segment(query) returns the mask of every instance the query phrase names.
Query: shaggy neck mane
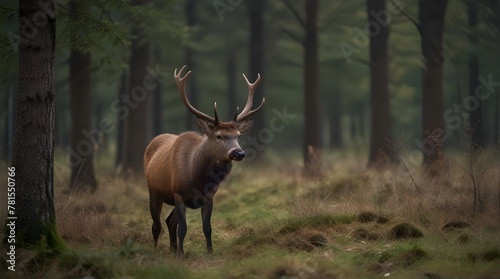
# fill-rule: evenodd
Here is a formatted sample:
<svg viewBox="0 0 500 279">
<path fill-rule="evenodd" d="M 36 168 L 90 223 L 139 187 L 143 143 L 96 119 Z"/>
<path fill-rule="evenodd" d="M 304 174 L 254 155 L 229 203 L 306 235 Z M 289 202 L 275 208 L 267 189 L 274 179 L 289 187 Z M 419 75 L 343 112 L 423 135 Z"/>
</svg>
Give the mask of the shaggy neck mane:
<svg viewBox="0 0 500 279">
<path fill-rule="evenodd" d="M 198 148 L 193 155 L 193 164 L 194 173 L 198 175 L 193 178 L 194 185 L 203 195 L 211 199 L 217 190 L 218 186 L 230 172 L 232 167 L 232 161 L 226 161 L 214 160 L 210 150 L 206 147 L 207 139 L 205 138 L 200 144 Z"/>
</svg>

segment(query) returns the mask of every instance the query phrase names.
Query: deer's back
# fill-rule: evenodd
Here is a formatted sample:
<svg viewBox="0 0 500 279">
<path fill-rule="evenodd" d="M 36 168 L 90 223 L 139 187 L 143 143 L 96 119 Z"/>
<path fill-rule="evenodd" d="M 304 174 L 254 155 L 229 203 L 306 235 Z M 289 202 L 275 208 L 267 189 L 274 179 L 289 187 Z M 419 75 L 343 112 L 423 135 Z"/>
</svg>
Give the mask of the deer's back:
<svg viewBox="0 0 500 279">
<path fill-rule="evenodd" d="M 202 139 L 200 135 L 194 132 L 187 132 L 179 135 L 169 134 L 163 134 L 158 136 L 153 139 L 146 149 L 144 156 L 144 164 L 145 174 L 148 184 L 149 190 L 153 192 L 161 198 L 165 203 L 174 205 L 174 190 L 177 180 L 183 180 L 190 176 L 189 170 L 191 163 L 191 155 L 194 149 L 196 149 L 197 145 Z"/>
</svg>

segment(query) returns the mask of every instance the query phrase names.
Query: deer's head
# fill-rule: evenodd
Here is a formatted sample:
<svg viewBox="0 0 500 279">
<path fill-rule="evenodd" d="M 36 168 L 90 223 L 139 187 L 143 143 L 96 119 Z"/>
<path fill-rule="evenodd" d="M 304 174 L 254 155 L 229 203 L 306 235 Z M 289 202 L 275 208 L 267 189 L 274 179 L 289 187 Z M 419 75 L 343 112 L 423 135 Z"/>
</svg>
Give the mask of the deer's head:
<svg viewBox="0 0 500 279">
<path fill-rule="evenodd" d="M 240 113 L 237 107 L 236 112 L 231 122 L 221 122 L 218 117 L 217 110 L 217 105 L 215 101 L 214 106 L 214 117 L 209 116 L 193 107 L 188 100 L 185 88 L 185 84 L 192 71 L 188 71 L 182 78 L 181 74 L 186 66 L 182 66 L 178 74 L 175 68 L 174 76 L 179 92 L 184 103 L 187 108 L 195 117 L 197 125 L 200 131 L 207 136 L 207 147 L 218 157 L 214 159 L 225 161 L 234 160 L 239 161 L 245 159 L 245 152 L 240 146 L 238 142 L 240 135 L 248 131 L 253 126 L 253 119 L 250 117 L 263 106 L 265 99 L 263 99 L 261 103 L 257 108 L 252 110 L 254 92 L 260 81 L 260 74 L 254 83 L 250 83 L 245 75 L 243 75 L 248 87 L 248 98 L 244 108 Z"/>
</svg>

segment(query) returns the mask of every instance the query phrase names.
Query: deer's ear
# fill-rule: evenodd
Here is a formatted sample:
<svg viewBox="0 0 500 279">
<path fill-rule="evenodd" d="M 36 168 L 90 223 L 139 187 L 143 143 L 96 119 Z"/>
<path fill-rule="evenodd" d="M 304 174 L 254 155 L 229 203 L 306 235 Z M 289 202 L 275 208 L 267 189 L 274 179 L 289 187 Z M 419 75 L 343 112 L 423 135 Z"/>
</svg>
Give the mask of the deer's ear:
<svg viewBox="0 0 500 279">
<path fill-rule="evenodd" d="M 210 122 L 200 118 L 196 117 L 195 120 L 197 125 L 200 132 L 207 135 L 211 133 L 214 127 L 213 123 Z"/>
<path fill-rule="evenodd" d="M 247 119 L 249 120 L 244 120 L 236 123 L 238 129 L 242 134 L 247 132 L 252 128 L 254 121 L 253 119 Z"/>
</svg>

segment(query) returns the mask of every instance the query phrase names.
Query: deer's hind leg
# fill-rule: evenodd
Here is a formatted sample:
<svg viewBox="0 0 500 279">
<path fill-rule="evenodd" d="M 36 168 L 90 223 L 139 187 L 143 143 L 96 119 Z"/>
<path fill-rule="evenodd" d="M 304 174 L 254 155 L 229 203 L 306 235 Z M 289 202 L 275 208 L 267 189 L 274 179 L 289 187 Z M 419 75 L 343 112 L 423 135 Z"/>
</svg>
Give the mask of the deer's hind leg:
<svg viewBox="0 0 500 279">
<path fill-rule="evenodd" d="M 171 212 L 167 218 L 165 222 L 166 222 L 168 228 L 170 241 L 170 251 L 174 253 L 178 252 L 177 251 L 177 236 L 178 220 L 176 211 L 175 206 L 174 208 Z"/>
<path fill-rule="evenodd" d="M 150 198 L 149 200 L 150 204 L 150 212 L 153 222 L 152 229 L 152 233 L 154 241 L 154 246 L 156 249 L 158 242 L 158 240 L 162 230 L 161 221 L 160 219 L 163 203 L 157 196 L 157 195 L 150 191 L 149 190 Z"/>
</svg>

